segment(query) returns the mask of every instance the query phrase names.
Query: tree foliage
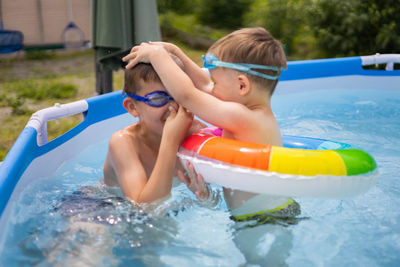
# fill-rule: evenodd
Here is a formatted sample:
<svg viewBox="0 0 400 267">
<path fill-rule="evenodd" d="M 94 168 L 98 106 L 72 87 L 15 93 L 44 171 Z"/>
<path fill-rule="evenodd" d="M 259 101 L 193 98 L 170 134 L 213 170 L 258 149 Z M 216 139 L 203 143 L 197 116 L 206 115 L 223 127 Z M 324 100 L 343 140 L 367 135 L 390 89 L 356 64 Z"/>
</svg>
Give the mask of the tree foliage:
<svg viewBox="0 0 400 267">
<path fill-rule="evenodd" d="M 193 13 L 197 4 L 198 1 L 176 0 L 157 0 L 157 4 L 158 12 L 161 14 L 167 13 L 168 11 L 172 11 L 177 14 L 186 14 Z"/>
<path fill-rule="evenodd" d="M 394 53 L 400 51 L 400 4 L 398 0 L 388 0 L 384 1 L 374 0 L 342 0 L 338 1 L 328 0 L 320 0 L 310 7 L 308 15 L 311 27 L 316 37 L 319 48 L 323 50 L 327 56 L 372 54 L 377 52 L 382 53 Z"/>
<path fill-rule="evenodd" d="M 281 41 L 286 47 L 292 47 L 296 38 L 302 30 L 307 21 L 304 15 L 305 11 L 310 4 L 310 0 L 289 0 L 285 1 L 277 0 L 271 0 L 267 1 L 263 0 L 254 0 L 250 9 L 245 16 L 245 25 L 251 27 L 261 26 L 266 28 L 273 36 Z"/>
<path fill-rule="evenodd" d="M 174 26 L 183 25 L 185 32 L 190 27 L 192 34 L 205 33 L 209 35 L 210 28 L 218 29 L 222 32 L 229 31 L 243 27 L 265 27 L 276 38 L 282 42 L 289 51 L 290 56 L 300 58 L 331 57 L 343 56 L 362 55 L 378 53 L 400 53 L 400 0 L 284 0 L 196 0 L 192 1 L 178 0 L 158 0 L 160 13 L 172 16 L 179 13 L 181 21 L 170 19 L 166 21 L 175 21 Z M 215 40 L 215 36 L 208 36 Z"/>
</svg>

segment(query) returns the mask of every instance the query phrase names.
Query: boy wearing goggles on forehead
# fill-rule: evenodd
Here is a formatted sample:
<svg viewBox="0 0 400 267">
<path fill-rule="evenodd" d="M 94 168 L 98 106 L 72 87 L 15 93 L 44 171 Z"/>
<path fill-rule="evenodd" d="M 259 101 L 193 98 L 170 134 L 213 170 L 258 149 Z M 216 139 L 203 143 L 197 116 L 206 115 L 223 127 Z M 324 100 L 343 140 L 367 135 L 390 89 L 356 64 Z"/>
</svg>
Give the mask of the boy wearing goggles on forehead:
<svg viewBox="0 0 400 267">
<path fill-rule="evenodd" d="M 136 203 L 150 203 L 168 196 L 171 190 L 173 178 L 178 167 L 176 154 L 181 143 L 186 135 L 205 127 L 202 123 L 193 120 L 193 115 L 181 106 L 174 102 L 173 98 L 169 96 L 153 67 L 149 64 L 140 63 L 133 68 L 125 71 L 125 82 L 123 92 L 126 96 L 123 101 L 124 108 L 132 115 L 139 118 L 138 122 L 114 133 L 111 137 L 103 171 L 105 184 L 109 186 L 120 186 L 124 195 Z M 195 191 L 197 185 L 192 185 Z M 208 196 L 208 190 L 204 194 Z"/>
<path fill-rule="evenodd" d="M 243 141 L 282 146 L 282 140 L 280 130 L 271 108 L 271 97 L 277 84 L 281 69 L 286 67 L 286 60 L 282 45 L 263 28 L 245 28 L 231 33 L 219 40 L 210 47 L 207 54 L 203 57 L 204 67 L 209 70 L 211 78 L 176 46 L 168 43 L 143 43 L 139 46 L 133 47 L 129 55 L 122 59 L 129 62 L 125 68 L 133 67 L 140 62 L 150 62 L 157 72 L 170 95 L 179 103 L 202 119 L 223 129 L 222 136 Z M 264 196 L 261 200 L 257 194 L 224 188 L 224 196 L 227 204 L 231 211 L 233 220 L 243 221 L 261 217 L 278 206 L 281 210 L 299 212 L 298 205 L 293 199 Z M 184 67 L 182 71 L 168 55 L 168 53 L 175 54 L 183 63 Z"/>
</svg>

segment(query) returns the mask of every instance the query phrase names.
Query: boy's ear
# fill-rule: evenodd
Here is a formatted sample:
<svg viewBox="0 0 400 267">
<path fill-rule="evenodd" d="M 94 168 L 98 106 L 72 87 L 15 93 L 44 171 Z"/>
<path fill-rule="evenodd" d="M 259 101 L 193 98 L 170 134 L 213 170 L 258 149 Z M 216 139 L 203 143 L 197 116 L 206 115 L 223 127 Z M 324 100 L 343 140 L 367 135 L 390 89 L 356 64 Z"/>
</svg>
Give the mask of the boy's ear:
<svg viewBox="0 0 400 267">
<path fill-rule="evenodd" d="M 237 78 L 237 80 L 239 84 L 239 94 L 240 96 L 244 96 L 248 94 L 250 92 L 251 88 L 251 84 L 247 76 L 245 75 L 238 75 Z"/>
<path fill-rule="evenodd" d="M 134 102 L 131 98 L 127 97 L 123 99 L 123 107 L 131 114 L 135 117 L 138 117 L 139 115 L 139 114 L 136 109 L 135 103 Z"/>
</svg>

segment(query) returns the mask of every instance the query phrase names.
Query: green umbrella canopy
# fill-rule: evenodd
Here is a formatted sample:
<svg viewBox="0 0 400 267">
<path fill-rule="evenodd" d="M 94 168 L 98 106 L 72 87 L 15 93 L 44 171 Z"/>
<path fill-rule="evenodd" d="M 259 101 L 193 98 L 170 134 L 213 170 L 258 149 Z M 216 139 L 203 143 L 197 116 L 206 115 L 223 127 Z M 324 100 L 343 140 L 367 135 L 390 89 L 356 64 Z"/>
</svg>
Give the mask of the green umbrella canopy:
<svg viewBox="0 0 400 267">
<path fill-rule="evenodd" d="M 127 54 L 134 45 L 146 41 L 157 41 L 161 40 L 160 28 L 159 26 L 156 0 L 93 0 L 93 12 L 92 17 L 93 21 L 92 34 L 92 40 L 96 53 L 96 60 L 101 66 L 102 70 L 116 70 L 122 66 L 121 58 Z"/>
</svg>

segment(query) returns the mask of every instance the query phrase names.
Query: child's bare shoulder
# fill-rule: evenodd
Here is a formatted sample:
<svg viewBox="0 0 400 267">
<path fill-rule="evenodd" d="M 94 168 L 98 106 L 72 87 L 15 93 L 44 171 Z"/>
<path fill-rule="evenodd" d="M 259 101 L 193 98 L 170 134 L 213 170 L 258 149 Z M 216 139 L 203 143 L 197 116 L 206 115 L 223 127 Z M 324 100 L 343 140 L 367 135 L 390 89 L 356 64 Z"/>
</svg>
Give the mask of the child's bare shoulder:
<svg viewBox="0 0 400 267">
<path fill-rule="evenodd" d="M 241 132 L 245 139 L 243 140 L 250 140 L 257 143 L 268 144 L 280 146 L 282 142 L 281 137 L 280 129 L 277 121 L 273 113 L 268 111 L 269 112 L 261 111 L 253 111 L 253 116 L 250 116 L 246 123 L 245 128 L 242 124 Z"/>
<path fill-rule="evenodd" d="M 136 124 L 125 127 L 113 133 L 111 137 L 110 136 L 109 145 L 110 147 L 117 146 L 124 146 L 130 144 L 134 144 L 137 138 L 136 131 Z"/>
</svg>

